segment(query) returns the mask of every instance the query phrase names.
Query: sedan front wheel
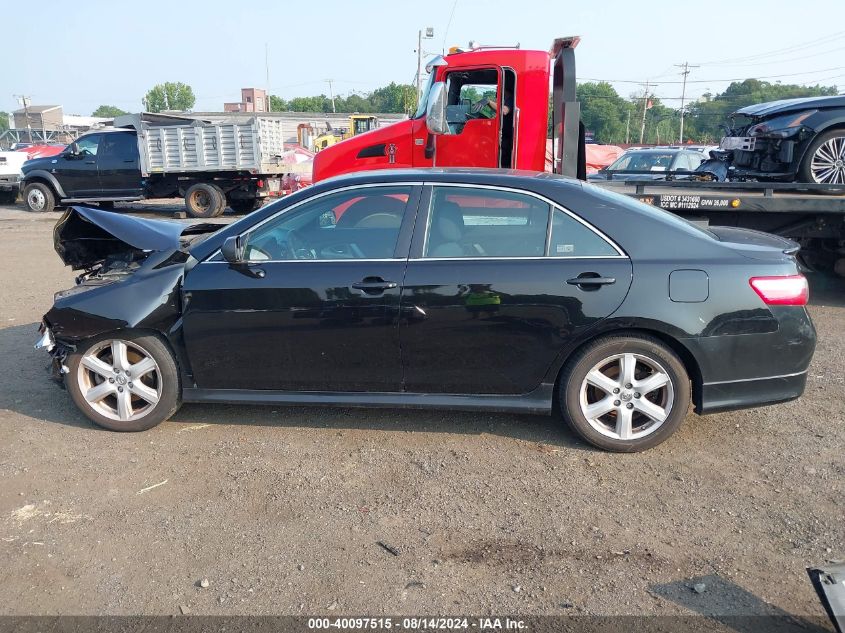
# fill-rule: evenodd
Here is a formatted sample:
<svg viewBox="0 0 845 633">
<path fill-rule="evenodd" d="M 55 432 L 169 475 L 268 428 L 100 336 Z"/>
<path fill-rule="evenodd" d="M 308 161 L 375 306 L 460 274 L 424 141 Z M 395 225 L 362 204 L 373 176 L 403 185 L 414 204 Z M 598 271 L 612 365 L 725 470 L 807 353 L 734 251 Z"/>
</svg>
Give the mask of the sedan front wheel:
<svg viewBox="0 0 845 633">
<path fill-rule="evenodd" d="M 690 400 L 690 382 L 683 364 L 674 352 L 662 343 L 650 337 L 609 336 L 598 339 L 579 350 L 563 369 L 560 385 L 560 399 L 562 411 L 571 428 L 584 439 L 597 447 L 616 452 L 636 452 L 651 448 L 664 441 L 680 426 L 688 411 Z"/>
<path fill-rule="evenodd" d="M 97 425 L 116 431 L 140 431 L 152 428 L 175 413 L 180 403 L 179 374 L 172 354 L 169 349 L 158 337 L 147 334 L 116 333 L 95 338 L 82 345 L 68 359 L 69 372 L 66 378 L 66 385 L 73 401 L 82 412 Z"/>
</svg>

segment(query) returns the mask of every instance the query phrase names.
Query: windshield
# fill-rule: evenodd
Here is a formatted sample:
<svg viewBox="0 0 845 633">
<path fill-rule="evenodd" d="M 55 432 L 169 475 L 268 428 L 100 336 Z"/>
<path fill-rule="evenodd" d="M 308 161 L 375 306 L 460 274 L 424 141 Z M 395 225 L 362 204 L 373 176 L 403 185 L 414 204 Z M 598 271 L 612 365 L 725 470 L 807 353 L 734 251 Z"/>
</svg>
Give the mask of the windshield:
<svg viewBox="0 0 845 633">
<path fill-rule="evenodd" d="M 632 152 L 625 154 L 610 165 L 609 170 L 614 171 L 664 171 L 668 170 L 675 154 L 673 153 L 645 152 Z"/>
<path fill-rule="evenodd" d="M 426 113 L 427 102 L 435 77 L 437 68 L 433 68 L 421 93 L 420 100 L 416 111 L 412 118 L 417 119 L 423 117 Z"/>
</svg>

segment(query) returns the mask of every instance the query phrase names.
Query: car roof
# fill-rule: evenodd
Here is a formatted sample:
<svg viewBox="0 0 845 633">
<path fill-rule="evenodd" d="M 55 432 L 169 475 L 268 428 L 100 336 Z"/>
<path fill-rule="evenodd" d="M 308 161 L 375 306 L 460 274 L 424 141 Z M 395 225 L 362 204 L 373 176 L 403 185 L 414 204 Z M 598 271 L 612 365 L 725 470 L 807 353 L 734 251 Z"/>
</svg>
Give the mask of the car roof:
<svg viewBox="0 0 845 633">
<path fill-rule="evenodd" d="M 650 154 L 657 153 L 665 154 L 666 153 L 678 153 L 687 151 L 690 152 L 695 152 L 696 150 L 687 148 L 669 147 L 654 147 L 650 148 L 635 149 L 631 148 L 624 153 Z"/>
<path fill-rule="evenodd" d="M 518 188 L 534 189 L 543 181 L 576 188 L 581 188 L 582 182 L 576 179 L 551 173 L 525 170 L 508 170 L 488 168 L 414 168 L 412 169 L 391 169 L 360 171 L 333 177 L 319 182 L 315 186 L 330 188 L 360 184 L 420 181 L 435 183 L 440 182 L 493 185 L 506 187 L 511 186 Z"/>
</svg>

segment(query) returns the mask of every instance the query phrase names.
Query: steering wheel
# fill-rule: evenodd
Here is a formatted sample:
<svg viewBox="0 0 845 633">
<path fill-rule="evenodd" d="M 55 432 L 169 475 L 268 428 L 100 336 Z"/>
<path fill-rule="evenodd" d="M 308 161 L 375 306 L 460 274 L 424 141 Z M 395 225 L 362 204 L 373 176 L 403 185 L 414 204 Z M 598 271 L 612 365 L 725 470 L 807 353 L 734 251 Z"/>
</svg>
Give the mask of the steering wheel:
<svg viewBox="0 0 845 633">
<path fill-rule="evenodd" d="M 284 247 L 286 246 L 288 259 L 315 259 L 315 253 L 309 248 L 295 230 L 289 230 L 286 236 L 286 240 Z"/>
<path fill-rule="evenodd" d="M 482 111 L 485 106 L 487 106 L 490 100 L 486 98 L 471 105 L 470 110 L 467 114 L 467 119 L 471 119 L 492 118 L 486 116 Z"/>
</svg>

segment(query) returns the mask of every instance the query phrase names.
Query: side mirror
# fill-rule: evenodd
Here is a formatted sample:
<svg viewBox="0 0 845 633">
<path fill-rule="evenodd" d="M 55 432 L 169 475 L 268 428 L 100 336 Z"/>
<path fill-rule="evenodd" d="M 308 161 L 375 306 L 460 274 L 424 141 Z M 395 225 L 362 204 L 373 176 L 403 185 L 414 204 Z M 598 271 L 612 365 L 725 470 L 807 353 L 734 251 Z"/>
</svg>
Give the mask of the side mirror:
<svg viewBox="0 0 845 633">
<path fill-rule="evenodd" d="M 80 155 L 79 145 L 75 142 L 73 142 L 68 145 L 66 153 L 70 157 L 76 157 Z"/>
<path fill-rule="evenodd" d="M 226 238 L 221 247 L 221 253 L 226 261 L 232 264 L 241 264 L 245 262 L 244 255 L 239 236 L 231 236 Z"/>
<path fill-rule="evenodd" d="M 446 92 L 444 82 L 436 82 L 432 86 L 428 101 L 426 116 L 426 123 L 428 131 L 432 134 L 439 135 L 447 135 L 451 133 L 446 116 Z"/>
</svg>

